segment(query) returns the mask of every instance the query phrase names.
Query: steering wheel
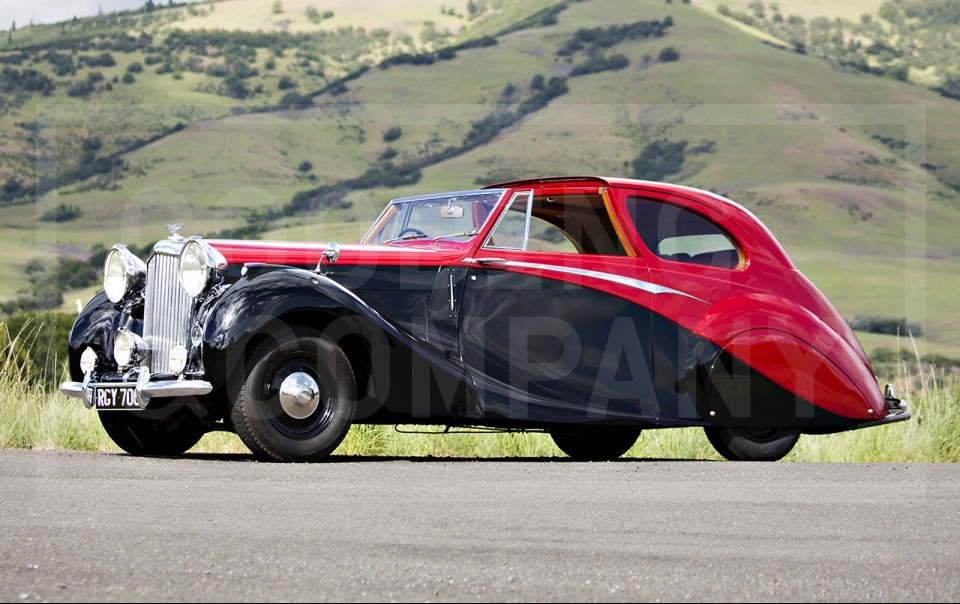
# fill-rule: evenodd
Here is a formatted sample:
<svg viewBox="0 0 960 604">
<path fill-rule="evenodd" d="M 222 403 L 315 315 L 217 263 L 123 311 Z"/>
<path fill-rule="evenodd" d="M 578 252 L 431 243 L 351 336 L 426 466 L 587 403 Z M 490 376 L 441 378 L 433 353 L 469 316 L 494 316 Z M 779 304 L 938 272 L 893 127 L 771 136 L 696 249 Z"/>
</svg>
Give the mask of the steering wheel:
<svg viewBox="0 0 960 604">
<path fill-rule="evenodd" d="M 411 233 L 417 235 L 421 237 L 428 237 L 427 233 L 419 229 L 412 227 L 407 227 L 398 234 L 397 239 L 402 238 L 406 235 Z"/>
</svg>

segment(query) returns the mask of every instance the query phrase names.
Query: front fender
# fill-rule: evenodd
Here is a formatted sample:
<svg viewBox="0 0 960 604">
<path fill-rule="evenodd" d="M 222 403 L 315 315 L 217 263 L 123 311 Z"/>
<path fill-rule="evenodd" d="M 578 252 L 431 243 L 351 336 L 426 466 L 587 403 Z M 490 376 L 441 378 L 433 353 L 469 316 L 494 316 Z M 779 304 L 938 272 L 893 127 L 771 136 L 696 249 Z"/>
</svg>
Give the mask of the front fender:
<svg viewBox="0 0 960 604">
<path fill-rule="evenodd" d="M 374 374 L 374 383 L 392 381 L 384 377 L 394 364 L 401 373 L 411 373 L 385 352 L 382 361 L 375 355 L 387 348 L 394 349 L 398 347 L 413 357 L 433 368 L 436 381 L 451 380 L 456 384 L 468 384 L 468 377 L 463 367 L 453 362 L 433 346 L 416 338 L 399 328 L 347 288 L 326 276 L 302 269 L 290 268 L 278 268 L 265 271 L 249 270 L 246 275 L 224 292 L 211 308 L 203 323 L 203 356 L 206 373 L 215 383 L 228 384 L 232 374 L 244 369 L 246 350 L 252 338 L 265 333 L 283 337 L 278 331 L 289 329 L 293 335 L 300 326 L 314 326 L 329 333 L 335 341 L 346 334 L 345 329 L 360 336 L 369 344 Z M 338 317 L 347 319 L 335 329 L 328 328 Z M 383 395 L 385 388 L 373 387 Z"/>
<path fill-rule="evenodd" d="M 102 290 L 83 308 L 75 321 L 71 331 L 69 343 L 69 366 L 71 379 L 78 381 L 83 380 L 83 373 L 80 368 L 80 356 L 87 347 L 92 347 L 97 354 L 97 367 L 101 370 L 115 371 L 117 367 L 112 354 L 114 336 L 120 326 L 125 304 L 111 302 Z"/>
<path fill-rule="evenodd" d="M 261 333 L 279 318 L 292 313 L 308 313 L 312 311 L 349 312 L 366 317 L 390 334 L 399 337 L 403 335 L 398 329 L 352 292 L 329 278 L 303 269 L 284 268 L 254 275 L 253 271 L 229 288 L 214 304 L 205 320 L 203 328 L 203 340 L 205 351 L 224 352 L 242 343 L 254 334 Z M 330 314 L 317 314 L 317 327 L 321 327 Z"/>
</svg>

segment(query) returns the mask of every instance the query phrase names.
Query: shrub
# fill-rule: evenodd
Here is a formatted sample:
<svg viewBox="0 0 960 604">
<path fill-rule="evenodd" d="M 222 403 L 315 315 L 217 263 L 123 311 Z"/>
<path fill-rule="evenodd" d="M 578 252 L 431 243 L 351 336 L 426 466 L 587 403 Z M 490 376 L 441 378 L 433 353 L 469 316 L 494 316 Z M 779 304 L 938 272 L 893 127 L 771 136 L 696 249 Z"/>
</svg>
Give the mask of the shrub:
<svg viewBox="0 0 960 604">
<path fill-rule="evenodd" d="M 42 214 L 39 220 L 47 222 L 67 222 L 78 218 L 82 216 L 82 212 L 78 206 L 61 203 Z"/>
<path fill-rule="evenodd" d="M 301 172 L 308 172 L 312 170 L 313 166 L 311 162 L 307 161 L 303 161 L 298 165 L 298 170 Z"/>
<path fill-rule="evenodd" d="M 400 126 L 396 126 L 388 129 L 383 135 L 383 140 L 386 142 L 392 142 L 400 138 L 402 134 L 402 130 Z"/>
<path fill-rule="evenodd" d="M 674 47 L 670 46 L 663 49 L 659 52 L 658 58 L 660 62 L 671 62 L 679 60 L 680 54 L 678 50 Z"/>
<path fill-rule="evenodd" d="M 920 336 L 924 334 L 922 328 L 919 324 L 913 323 L 908 323 L 905 318 L 899 318 L 875 315 L 856 315 L 853 320 L 848 322 L 852 329 L 873 333 L 889 335 L 896 335 L 898 334 L 906 336 L 908 333 L 914 336 Z"/>
<path fill-rule="evenodd" d="M 680 171 L 684 163 L 687 141 L 671 141 L 664 139 L 657 139 L 648 144 L 631 163 L 633 170 L 633 177 L 641 179 L 659 181 L 663 180 L 667 177 Z"/>
<path fill-rule="evenodd" d="M 143 67 L 141 63 L 137 62 L 133 62 L 127 66 L 127 72 L 132 73 L 140 73 L 143 71 Z"/>
<path fill-rule="evenodd" d="M 5 200 L 13 199 L 19 196 L 26 191 L 26 190 L 19 181 L 11 176 L 7 178 L 0 190 L 0 194 L 2 194 L 2 198 Z"/>
<path fill-rule="evenodd" d="M 130 73 L 125 73 L 121 80 L 124 84 L 130 84 L 134 83 L 136 79 L 134 75 Z"/>
<path fill-rule="evenodd" d="M 17 376 L 20 380 L 35 381 L 41 380 L 53 386 L 60 380 L 64 365 L 68 357 L 69 338 L 75 317 L 70 314 L 55 312 L 19 312 L 4 321 L 5 325 L 0 330 L 0 341 L 6 353 L 15 356 L 15 365 L 21 369 L 21 373 Z M 18 340 L 17 345 L 11 345 L 14 339 Z"/>
<path fill-rule="evenodd" d="M 283 75 L 279 80 L 278 85 L 278 89 L 283 90 L 294 88 L 297 86 L 297 82 L 289 76 Z"/>
<path fill-rule="evenodd" d="M 592 56 L 584 63 L 576 66 L 570 73 L 570 77 L 575 77 L 588 74 L 606 71 L 623 69 L 629 65 L 629 61 L 626 56 L 619 54 L 615 54 L 608 57 L 597 55 Z"/>
<path fill-rule="evenodd" d="M 312 105 L 312 98 L 307 95 L 302 95 L 296 92 L 288 92 L 281 98 L 280 105 L 295 107 L 300 107 Z"/>
<path fill-rule="evenodd" d="M 88 81 L 84 81 L 73 84 L 67 91 L 68 96 L 73 97 L 86 97 L 94 91 L 93 87 Z"/>
</svg>

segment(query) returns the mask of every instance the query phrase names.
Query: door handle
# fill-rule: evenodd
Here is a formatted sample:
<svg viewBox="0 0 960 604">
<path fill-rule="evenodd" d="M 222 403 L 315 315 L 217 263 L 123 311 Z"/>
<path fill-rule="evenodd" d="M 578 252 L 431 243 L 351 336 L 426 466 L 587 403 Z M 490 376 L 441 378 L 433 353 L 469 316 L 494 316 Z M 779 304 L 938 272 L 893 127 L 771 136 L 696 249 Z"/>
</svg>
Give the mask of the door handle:
<svg viewBox="0 0 960 604">
<path fill-rule="evenodd" d="M 505 259 L 493 257 L 486 257 L 484 258 L 479 258 L 475 259 L 476 263 L 482 266 L 505 265 L 508 263 Z"/>
</svg>

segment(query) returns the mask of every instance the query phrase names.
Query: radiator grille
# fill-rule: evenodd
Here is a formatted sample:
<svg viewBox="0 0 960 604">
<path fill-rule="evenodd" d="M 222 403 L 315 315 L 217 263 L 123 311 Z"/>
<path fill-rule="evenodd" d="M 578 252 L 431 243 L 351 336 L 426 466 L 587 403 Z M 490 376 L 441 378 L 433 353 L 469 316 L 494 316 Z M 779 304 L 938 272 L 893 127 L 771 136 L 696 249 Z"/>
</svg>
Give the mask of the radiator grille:
<svg viewBox="0 0 960 604">
<path fill-rule="evenodd" d="M 189 348 L 189 335 L 193 313 L 193 300 L 182 287 L 178 275 L 178 256 L 161 253 L 154 253 L 147 265 L 144 317 L 144 338 L 150 350 L 149 369 L 151 373 L 170 373 L 169 356 L 171 349 L 179 343 Z"/>
</svg>

